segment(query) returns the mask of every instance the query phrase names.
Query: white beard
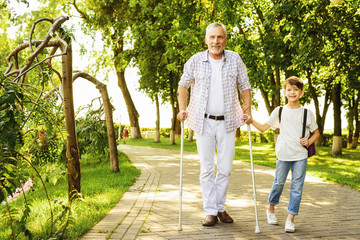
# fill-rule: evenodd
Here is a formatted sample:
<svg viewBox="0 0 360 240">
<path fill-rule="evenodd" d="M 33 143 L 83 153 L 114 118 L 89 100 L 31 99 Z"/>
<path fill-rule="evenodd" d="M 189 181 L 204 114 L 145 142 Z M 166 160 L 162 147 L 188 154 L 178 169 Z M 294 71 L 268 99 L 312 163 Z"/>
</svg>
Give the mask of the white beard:
<svg viewBox="0 0 360 240">
<path fill-rule="evenodd" d="M 223 49 L 222 48 L 218 50 L 212 49 L 211 47 L 210 52 L 213 54 L 218 55 L 222 53 L 223 51 Z"/>
</svg>

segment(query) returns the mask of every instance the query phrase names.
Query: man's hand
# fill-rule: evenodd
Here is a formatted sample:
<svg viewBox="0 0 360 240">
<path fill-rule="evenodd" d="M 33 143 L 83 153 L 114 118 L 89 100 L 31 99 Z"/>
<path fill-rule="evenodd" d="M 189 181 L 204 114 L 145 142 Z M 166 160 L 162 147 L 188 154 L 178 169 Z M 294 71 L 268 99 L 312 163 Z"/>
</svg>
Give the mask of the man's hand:
<svg viewBox="0 0 360 240">
<path fill-rule="evenodd" d="M 187 116 L 187 112 L 185 111 L 180 111 L 177 115 L 177 119 L 182 122 L 186 120 L 188 115 Z"/>
</svg>

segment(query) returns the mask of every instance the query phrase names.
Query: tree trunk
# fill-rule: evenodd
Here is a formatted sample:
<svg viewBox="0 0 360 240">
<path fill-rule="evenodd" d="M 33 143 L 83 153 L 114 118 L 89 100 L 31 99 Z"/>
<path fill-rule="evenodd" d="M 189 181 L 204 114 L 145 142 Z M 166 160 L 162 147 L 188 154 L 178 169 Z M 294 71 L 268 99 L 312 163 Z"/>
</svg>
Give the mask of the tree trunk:
<svg viewBox="0 0 360 240">
<path fill-rule="evenodd" d="M 169 143 L 172 145 L 176 144 L 175 139 L 175 130 L 171 129 L 170 132 L 170 138 Z"/>
<path fill-rule="evenodd" d="M 67 50 L 67 54 L 62 56 L 62 79 L 64 104 L 65 120 L 66 128 L 68 136 L 67 137 L 67 145 L 66 149 L 67 165 L 68 185 L 69 201 L 76 197 L 75 193 L 81 193 L 81 173 L 80 158 L 77 140 L 75 125 L 75 120 L 74 107 L 73 96 L 72 63 L 72 51 L 71 46 L 69 41 L 69 45 Z M 65 52 L 65 46 L 61 44 L 61 50 Z"/>
<path fill-rule="evenodd" d="M 102 97 L 103 103 L 104 104 L 105 118 L 107 129 L 109 146 L 110 156 L 110 170 L 114 172 L 119 172 L 118 154 L 116 142 L 116 138 L 113 120 L 113 107 L 110 102 L 106 85 L 101 82 L 95 78 L 88 74 L 83 72 L 80 72 L 73 75 L 73 81 L 74 81 L 79 77 L 81 77 L 89 81 L 94 84 L 99 91 Z M 121 126 L 118 128 L 121 129 Z"/>
<path fill-rule="evenodd" d="M 142 138 L 138 120 L 139 116 L 132 99 L 125 80 L 125 69 L 122 69 L 121 64 L 119 59 L 120 55 L 123 51 L 123 42 L 124 41 L 120 40 L 114 51 L 114 64 L 116 72 L 118 79 L 118 86 L 119 86 L 121 90 L 126 104 L 129 117 L 130 125 L 130 138 L 137 139 Z"/>
<path fill-rule="evenodd" d="M 333 155 L 341 155 L 342 153 L 342 136 L 333 136 L 332 154 Z"/>
<path fill-rule="evenodd" d="M 333 100 L 334 114 L 334 134 L 333 138 L 332 155 L 341 155 L 342 153 L 342 144 L 341 123 L 341 85 L 340 83 L 336 83 L 333 88 L 332 96 Z"/>
<path fill-rule="evenodd" d="M 351 148 L 353 140 L 353 133 L 354 129 L 353 120 L 354 118 L 353 113 L 353 109 L 349 109 L 349 111 L 347 115 L 348 115 L 348 137 L 347 148 Z"/>
<path fill-rule="evenodd" d="M 118 152 L 117 148 L 115 132 L 113 120 L 113 107 L 110 102 L 106 85 L 100 85 L 102 86 L 97 86 L 101 94 L 103 100 L 105 115 L 108 137 L 110 156 L 110 170 L 113 172 L 119 172 Z"/>
<path fill-rule="evenodd" d="M 122 130 L 121 127 L 121 122 L 119 123 L 118 134 L 118 140 L 120 143 L 121 139 Z"/>
<path fill-rule="evenodd" d="M 161 142 L 160 141 L 160 106 L 158 96 L 158 94 L 155 95 L 156 111 L 156 117 L 157 115 L 156 122 L 156 126 L 154 140 L 157 143 Z"/>
<path fill-rule="evenodd" d="M 315 144 L 315 146 L 321 146 L 323 142 L 324 137 L 322 137 L 324 136 L 320 134 L 320 136 L 316 139 Z"/>
<path fill-rule="evenodd" d="M 275 146 L 277 142 L 278 137 L 280 133 L 279 127 L 278 129 L 277 127 L 274 131 L 274 139 L 273 146 Z"/>
<path fill-rule="evenodd" d="M 237 141 L 241 141 L 241 132 L 240 128 L 241 127 L 237 128 L 235 133 L 235 137 Z"/>
<path fill-rule="evenodd" d="M 359 138 L 360 129 L 359 108 L 360 94 L 360 90 L 358 90 L 358 92 L 357 97 L 355 101 L 354 112 L 355 130 L 354 137 L 351 146 L 352 149 L 356 149 L 357 147 L 358 142 Z"/>
<path fill-rule="evenodd" d="M 177 114 L 179 111 L 179 107 L 178 102 L 176 102 L 175 113 L 175 137 L 180 138 L 181 136 L 181 122 L 177 120 Z"/>
<path fill-rule="evenodd" d="M 274 107 L 282 105 L 281 104 L 281 97 L 280 90 L 281 88 L 280 77 L 281 79 L 280 74 L 280 70 L 278 67 L 276 70 L 275 86 L 277 90 L 277 93 L 274 98 L 274 105 L 273 105 Z"/>
<path fill-rule="evenodd" d="M 194 131 L 193 130 L 189 128 L 188 133 L 188 140 L 189 142 L 193 142 Z"/>
<path fill-rule="evenodd" d="M 357 144 L 359 140 L 359 137 L 354 137 L 353 140 L 351 147 L 352 149 L 356 149 L 357 148 Z"/>
<path fill-rule="evenodd" d="M 174 90 L 171 86 L 170 88 L 170 101 L 172 109 L 173 116 L 171 121 L 172 121 L 170 133 L 170 144 L 175 144 L 176 125 L 177 117 L 176 119 L 177 114 L 175 104 Z"/>
<path fill-rule="evenodd" d="M 315 144 L 316 146 L 320 146 L 322 144 L 325 121 L 327 112 L 331 102 L 330 91 L 331 90 L 325 89 L 326 92 L 325 95 L 323 111 L 322 116 L 320 114 L 320 105 L 317 93 L 312 83 L 312 71 L 311 69 L 307 69 L 306 71 L 308 83 L 308 88 L 314 102 L 315 108 L 315 115 L 318 128 L 320 135 L 320 137 L 316 140 Z"/>
</svg>

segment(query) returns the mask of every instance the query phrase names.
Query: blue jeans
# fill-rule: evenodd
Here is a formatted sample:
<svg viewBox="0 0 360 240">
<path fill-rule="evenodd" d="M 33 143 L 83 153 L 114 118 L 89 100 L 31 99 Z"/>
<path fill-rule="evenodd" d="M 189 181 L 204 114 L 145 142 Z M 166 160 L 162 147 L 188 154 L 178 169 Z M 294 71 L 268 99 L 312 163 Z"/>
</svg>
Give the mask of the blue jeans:
<svg viewBox="0 0 360 240">
<path fill-rule="evenodd" d="M 307 163 L 307 158 L 302 160 L 294 161 L 283 161 L 277 160 L 275 176 L 272 188 L 271 189 L 268 200 L 269 204 L 274 205 L 279 204 L 279 200 L 283 190 L 286 179 L 290 169 L 291 168 L 292 173 L 292 177 L 290 189 L 290 196 L 289 201 L 288 208 L 287 212 L 294 215 L 298 214 L 300 204 L 302 195 L 304 181 L 305 179 Z"/>
</svg>

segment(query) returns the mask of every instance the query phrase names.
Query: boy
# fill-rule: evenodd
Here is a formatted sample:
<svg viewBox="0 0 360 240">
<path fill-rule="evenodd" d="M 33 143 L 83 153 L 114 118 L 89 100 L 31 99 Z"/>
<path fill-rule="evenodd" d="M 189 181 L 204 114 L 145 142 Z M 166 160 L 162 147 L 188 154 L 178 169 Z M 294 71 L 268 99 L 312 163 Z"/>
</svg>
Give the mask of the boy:
<svg viewBox="0 0 360 240">
<path fill-rule="evenodd" d="M 251 124 L 260 131 L 263 132 L 267 130 L 271 127 L 275 128 L 279 127 L 280 131 L 275 148 L 277 159 L 275 177 L 268 199 L 269 205 L 266 212 L 268 224 L 278 224 L 275 214 L 275 205 L 279 204 L 279 200 L 290 169 L 291 167 L 292 177 L 290 191 L 290 195 L 288 207 L 288 214 L 285 226 L 285 232 L 295 232 L 294 218 L 298 214 L 306 171 L 308 153 L 306 148 L 316 141 L 320 134 L 314 116 L 309 109 L 306 121 L 306 133 L 304 138 L 301 137 L 302 133 L 304 108 L 300 105 L 299 100 L 304 93 L 302 80 L 293 76 L 285 80 L 284 86 L 284 94 L 288 100 L 288 104 L 282 107 L 281 122 L 279 118 L 279 111 L 280 107 L 275 108 L 266 123 L 262 124 L 257 122 L 249 116 L 245 116 L 247 124 Z M 313 136 L 308 140 L 309 132 L 313 132 Z"/>
</svg>

